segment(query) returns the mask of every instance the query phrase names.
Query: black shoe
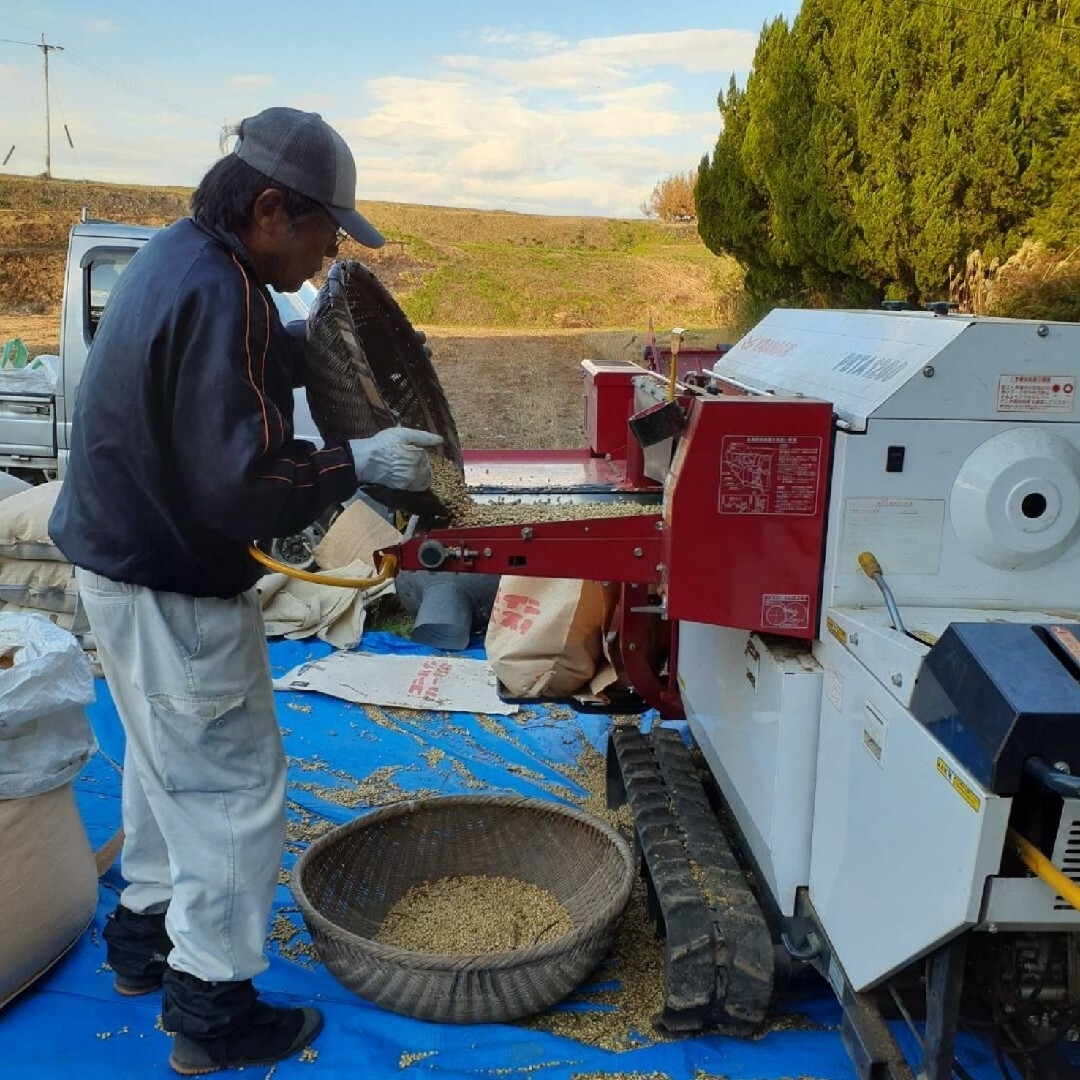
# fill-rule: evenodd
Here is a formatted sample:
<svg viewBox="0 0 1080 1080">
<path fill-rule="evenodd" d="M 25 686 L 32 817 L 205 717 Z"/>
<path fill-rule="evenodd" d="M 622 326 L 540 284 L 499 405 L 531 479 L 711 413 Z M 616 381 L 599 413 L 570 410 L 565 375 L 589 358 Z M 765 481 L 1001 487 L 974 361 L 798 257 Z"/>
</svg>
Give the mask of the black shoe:
<svg viewBox="0 0 1080 1080">
<path fill-rule="evenodd" d="M 202 1075 L 223 1069 L 272 1064 L 300 1052 L 322 1030 L 322 1014 L 315 1008 L 277 1008 L 260 1001 L 250 981 L 235 983 L 218 983 L 202 981 L 186 973 L 169 969 L 165 974 L 162 1016 L 163 1027 L 176 1033 L 169 1064 L 181 1075 Z"/>
<path fill-rule="evenodd" d="M 140 914 L 118 905 L 108 918 L 102 935 L 106 943 L 107 961 L 114 973 L 114 990 L 125 996 L 136 996 L 152 992 L 161 988 L 168 955 L 173 947 L 165 929 L 165 914 Z"/>
<path fill-rule="evenodd" d="M 176 1035 L 168 1064 L 181 1075 L 200 1075 L 224 1069 L 256 1065 L 269 1065 L 290 1057 L 304 1049 L 323 1027 L 323 1016 L 315 1007 L 277 1008 L 258 1001 L 246 1023 L 231 1035 L 213 1039 L 197 1040 L 181 1034 Z"/>
</svg>

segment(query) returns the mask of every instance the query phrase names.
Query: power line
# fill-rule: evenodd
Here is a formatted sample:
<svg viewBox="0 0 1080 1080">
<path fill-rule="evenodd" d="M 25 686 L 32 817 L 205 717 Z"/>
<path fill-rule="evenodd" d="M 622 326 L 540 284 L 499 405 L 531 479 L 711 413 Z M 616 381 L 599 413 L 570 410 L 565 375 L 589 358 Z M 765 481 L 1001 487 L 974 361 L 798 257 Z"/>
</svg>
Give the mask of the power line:
<svg viewBox="0 0 1080 1080">
<path fill-rule="evenodd" d="M 153 89 L 112 71 L 99 63 L 72 50 L 66 50 L 66 59 L 77 66 L 123 90 L 144 98 L 151 98 L 175 111 L 197 120 L 211 120 L 216 122 L 216 118 L 185 105 Z"/>
<path fill-rule="evenodd" d="M 102 80 L 139 97 L 155 99 L 157 103 L 162 104 L 193 119 L 216 121 L 216 118 L 176 100 L 154 89 L 116 72 L 89 57 L 69 48 L 64 48 L 65 58 L 72 63 Z M 4 38 L 0 38 L 0 42 L 30 46 L 38 48 L 43 47 L 38 43 Z M 60 46 L 46 46 L 50 49 L 61 50 Z"/>
</svg>

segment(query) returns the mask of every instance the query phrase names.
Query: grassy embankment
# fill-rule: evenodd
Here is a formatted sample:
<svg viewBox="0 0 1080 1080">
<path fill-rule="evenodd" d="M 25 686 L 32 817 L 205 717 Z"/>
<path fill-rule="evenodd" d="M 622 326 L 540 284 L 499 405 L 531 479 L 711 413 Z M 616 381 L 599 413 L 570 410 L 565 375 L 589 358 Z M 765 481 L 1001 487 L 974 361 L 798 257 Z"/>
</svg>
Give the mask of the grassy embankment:
<svg viewBox="0 0 1080 1080">
<path fill-rule="evenodd" d="M 372 202 L 358 204 L 390 241 L 377 253 L 348 244 L 343 254 L 364 259 L 388 285 L 417 326 L 545 331 L 578 328 L 645 328 L 651 316 L 656 327 L 714 328 L 722 324 L 740 284 L 736 265 L 707 251 L 692 225 L 593 218 L 558 217 Z M 188 189 L 139 187 L 3 176 L 0 180 L 0 314 L 45 313 L 59 308 L 67 231 L 85 205 L 93 216 L 138 223 L 165 224 L 186 212 Z"/>
</svg>

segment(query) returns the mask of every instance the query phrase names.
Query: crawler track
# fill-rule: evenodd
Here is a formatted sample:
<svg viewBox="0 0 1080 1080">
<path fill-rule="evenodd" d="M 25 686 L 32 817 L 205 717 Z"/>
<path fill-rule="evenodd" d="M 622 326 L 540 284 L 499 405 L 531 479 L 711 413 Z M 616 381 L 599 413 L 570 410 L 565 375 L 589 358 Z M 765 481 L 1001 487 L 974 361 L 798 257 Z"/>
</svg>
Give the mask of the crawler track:
<svg viewBox="0 0 1080 1080">
<path fill-rule="evenodd" d="M 740 865 L 732 852 L 707 799 L 689 750 L 675 729 L 658 727 L 646 736 L 633 726 L 618 726 L 610 734 L 607 759 L 607 797 L 610 808 L 629 802 L 649 890 L 650 912 L 666 939 L 665 1006 L 656 1023 L 670 1032 L 688 1032 L 723 1025 L 753 1026 L 765 1019 L 773 996 L 774 950 L 768 927 Z"/>
</svg>

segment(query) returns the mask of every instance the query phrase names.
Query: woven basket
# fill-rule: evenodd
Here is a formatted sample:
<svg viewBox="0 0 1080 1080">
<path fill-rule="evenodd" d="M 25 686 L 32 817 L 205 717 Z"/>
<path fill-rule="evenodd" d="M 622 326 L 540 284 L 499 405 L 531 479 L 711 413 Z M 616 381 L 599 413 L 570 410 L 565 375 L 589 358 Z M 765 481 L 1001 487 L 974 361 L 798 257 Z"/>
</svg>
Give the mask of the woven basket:
<svg viewBox="0 0 1080 1080">
<path fill-rule="evenodd" d="M 381 809 L 337 829 L 314 842 L 300 858 L 293 873 L 292 889 L 318 952 L 331 973 L 348 989 L 388 1010 L 427 1020 L 468 1023 L 505 1021 L 544 1011 L 578 986 L 608 951 L 632 889 L 636 868 L 629 847 L 617 832 L 590 814 L 558 804 L 512 796 L 448 796 L 405 803 Z M 413 886 L 455 875 L 505 876 L 548 890 L 560 901 L 575 925 L 571 931 L 554 941 L 500 953 L 455 955 L 414 952 L 373 941 L 386 914 Z"/>
<path fill-rule="evenodd" d="M 434 432 L 445 440 L 438 452 L 463 472 L 459 437 L 449 406 L 423 337 L 418 334 L 399 305 L 372 270 L 358 260 L 334 262 L 309 311 L 302 377 L 311 413 L 322 437 L 328 442 L 369 437 L 394 424 Z M 386 506 L 427 517 L 446 516 L 446 509 L 429 493 L 402 492 L 381 486 L 368 485 L 365 492 Z"/>
</svg>

